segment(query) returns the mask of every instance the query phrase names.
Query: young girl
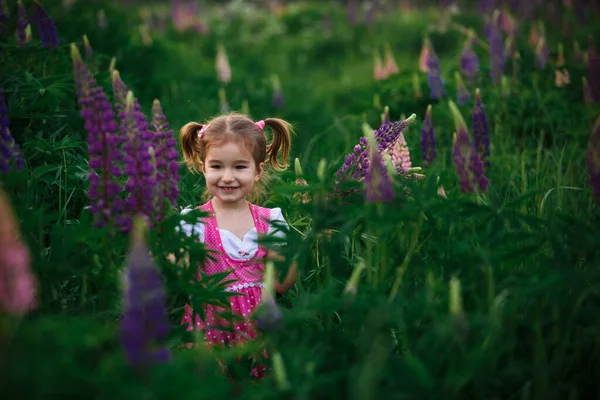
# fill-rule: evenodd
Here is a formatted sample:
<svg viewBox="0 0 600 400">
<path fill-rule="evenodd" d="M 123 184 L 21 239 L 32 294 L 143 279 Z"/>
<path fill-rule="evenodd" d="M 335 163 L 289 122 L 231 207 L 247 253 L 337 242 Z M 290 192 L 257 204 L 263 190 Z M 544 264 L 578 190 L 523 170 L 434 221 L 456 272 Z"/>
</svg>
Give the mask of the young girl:
<svg viewBox="0 0 600 400">
<path fill-rule="evenodd" d="M 204 329 L 206 342 L 220 346 L 236 344 L 257 337 L 256 328 L 248 317 L 260 303 L 265 258 L 282 259 L 276 252 L 257 245 L 259 236 L 272 234 L 278 236 L 286 235 L 278 227 L 287 226 L 280 208 L 264 208 L 250 203 L 248 199 L 256 200 L 264 183 L 266 163 L 276 172 L 286 169 L 290 146 L 290 125 L 281 119 L 269 118 L 255 123 L 246 116 L 234 113 L 217 117 L 204 125 L 194 122 L 187 123 L 181 130 L 181 144 L 185 161 L 190 169 L 204 174 L 209 201 L 197 208 L 210 213 L 202 222 L 194 226 L 189 224 L 181 226 L 188 235 L 195 233 L 205 245 L 217 252 L 214 256 L 215 260 L 207 260 L 201 267 L 205 275 L 229 271 L 226 281 L 234 280 L 225 290 L 240 293 L 230 298 L 230 309 L 205 304 L 205 321 L 201 320 L 188 303 L 182 323 L 188 325 L 188 330 Z M 293 264 L 283 282 L 276 281 L 275 290 L 281 294 L 293 286 L 297 278 L 297 267 Z M 235 322 L 226 330 L 228 323 L 219 314 L 231 312 L 241 317 L 241 322 Z M 268 146 L 264 127 L 269 127 L 273 133 L 273 140 Z M 281 163 L 277 158 L 281 152 Z M 192 211 L 185 208 L 182 213 Z"/>
</svg>

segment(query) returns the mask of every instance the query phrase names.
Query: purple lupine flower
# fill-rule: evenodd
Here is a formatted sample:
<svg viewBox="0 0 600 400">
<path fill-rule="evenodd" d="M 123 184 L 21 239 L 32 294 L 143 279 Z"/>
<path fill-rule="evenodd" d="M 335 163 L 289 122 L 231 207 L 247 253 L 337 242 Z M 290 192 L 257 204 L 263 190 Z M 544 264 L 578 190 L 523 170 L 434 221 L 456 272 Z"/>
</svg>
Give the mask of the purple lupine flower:
<svg viewBox="0 0 600 400">
<path fill-rule="evenodd" d="M 431 114 L 432 106 L 428 105 L 425 115 L 423 125 L 421 131 L 421 138 L 420 142 L 421 146 L 422 158 L 424 162 L 424 167 L 431 165 L 437 156 L 435 135 L 434 134 L 434 129 Z"/>
<path fill-rule="evenodd" d="M 465 85 L 461 77 L 459 72 L 455 72 L 455 76 L 457 91 L 457 102 L 460 106 L 466 103 L 470 100 L 470 94 Z"/>
<path fill-rule="evenodd" d="M 595 47 L 595 43 L 590 35 L 588 38 L 588 52 L 587 50 L 588 58 L 587 63 L 588 71 L 587 78 L 592 97 L 595 101 L 600 99 L 600 59 Z"/>
<path fill-rule="evenodd" d="M 122 148 L 125 155 L 124 166 L 128 178 L 125 188 L 129 195 L 125 201 L 125 217 L 119 221 L 119 226 L 123 232 L 128 232 L 131 228 L 131 218 L 138 213 L 152 219 L 155 215 L 156 182 L 155 173 L 155 168 L 152 162 L 152 157 L 150 150 L 153 138 L 153 134 L 148 128 L 146 117 L 139 109 L 139 103 L 130 90 L 126 97 L 125 117 L 122 123 L 121 132 L 126 133 L 126 140 Z"/>
<path fill-rule="evenodd" d="M 480 192 L 486 192 L 489 181 L 485 175 L 484 166 L 478 153 L 469 136 L 465 122 L 460 112 L 454 103 L 450 100 L 449 105 L 455 121 L 456 127 L 456 135 L 453 150 L 453 162 L 455 166 L 460 185 L 460 188 L 463 193 L 474 193 L 477 186 Z"/>
<path fill-rule="evenodd" d="M 166 207 L 169 202 L 172 207 L 176 207 L 176 202 L 179 195 L 178 184 L 180 180 L 178 159 L 179 155 L 176 149 L 176 140 L 173 134 L 173 130 L 169 128 L 169 124 L 164 114 L 159 100 L 155 99 L 153 103 L 151 127 L 154 133 L 154 143 L 156 163 L 156 168 L 157 182 L 160 192 L 158 197 L 159 205 L 158 220 L 165 214 Z"/>
<path fill-rule="evenodd" d="M 282 313 L 280 308 L 277 304 L 273 296 L 264 296 L 267 297 L 261 303 L 259 307 L 256 311 L 255 317 L 257 326 L 261 331 L 266 332 L 272 332 L 278 330 L 282 325 Z"/>
<path fill-rule="evenodd" d="M 586 164 L 589 176 L 589 181 L 596 199 L 597 204 L 600 208 L 600 117 L 596 122 L 589 139 L 588 149 L 586 155 Z"/>
<path fill-rule="evenodd" d="M 496 9 L 489 24 L 488 38 L 490 47 L 490 71 L 491 79 L 493 84 L 499 84 L 503 73 L 505 60 L 504 55 L 504 47 L 501 30 L 498 23 L 500 14 Z"/>
<path fill-rule="evenodd" d="M 375 146 L 369 146 L 369 158 L 370 162 L 364 177 L 364 192 L 365 198 L 368 203 L 381 202 L 388 202 L 394 200 L 394 194 L 392 182 L 384 163 L 381 155 Z"/>
<path fill-rule="evenodd" d="M 123 158 L 117 148 L 118 140 L 118 125 L 115 120 L 112 107 L 101 87 L 97 86 L 95 79 L 83 61 L 77 47 L 72 43 L 71 51 L 74 67 L 78 100 L 81 107 L 81 115 L 85 122 L 85 128 L 88 133 L 87 141 L 88 147 L 90 172 L 89 176 L 90 186 L 88 192 L 88 197 L 91 201 L 90 210 L 93 214 L 96 226 L 105 226 L 110 219 L 111 215 L 119 215 L 121 204 L 118 195 L 121 189 L 118 179 L 123 175 L 119 163 Z"/>
<path fill-rule="evenodd" d="M 493 11 L 496 7 L 496 0 L 480 0 L 479 5 L 480 3 L 480 5 L 479 9 L 482 14 L 487 14 Z"/>
<path fill-rule="evenodd" d="M 26 10 L 21 0 L 17 2 L 18 6 L 18 10 L 17 33 L 17 42 L 18 46 L 22 47 L 26 45 L 28 41 L 27 35 L 26 31 L 29 23 Z"/>
<path fill-rule="evenodd" d="M 472 31 L 470 31 L 469 37 L 466 41 L 462 51 L 460 55 L 460 69 L 463 74 L 467 79 L 469 85 L 472 85 L 479 71 L 479 61 L 477 56 L 472 48 Z"/>
<path fill-rule="evenodd" d="M 131 244 L 126 267 L 123 273 L 122 287 L 123 291 L 123 314 L 120 326 L 119 336 L 125 355 L 131 366 L 141 367 L 151 363 L 169 361 L 170 353 L 166 346 L 159 343 L 169 334 L 169 324 L 166 312 L 166 306 L 165 295 L 160 274 L 149 254 L 149 250 L 145 240 L 146 225 L 143 216 L 135 216 Z"/>
<path fill-rule="evenodd" d="M 8 109 L 5 98 L 4 91 L 0 90 L 0 172 L 10 172 L 11 168 L 10 161 L 13 160 L 15 164 L 15 169 L 19 171 L 24 169 L 25 164 L 21 152 L 19 145 L 15 141 L 10 131 L 10 120 L 8 114 Z"/>
<path fill-rule="evenodd" d="M 53 20 L 39 2 L 36 0 L 33 4 L 33 18 L 37 25 L 42 43 L 43 47 L 52 49 L 56 48 L 59 44 L 59 40 L 57 32 L 56 27 Z"/>
<path fill-rule="evenodd" d="M 272 102 L 273 106 L 275 109 L 279 109 L 283 107 L 285 103 L 284 97 L 281 89 L 281 85 L 279 79 L 277 75 L 272 75 L 271 80 L 272 85 L 273 89 Z"/>
<path fill-rule="evenodd" d="M 475 103 L 472 116 L 472 127 L 476 149 L 486 168 L 490 166 L 489 158 L 490 152 L 490 138 L 485 110 L 482 102 L 479 88 L 477 88 L 475 94 Z"/>
<path fill-rule="evenodd" d="M 390 123 L 389 106 L 385 106 L 384 108 L 384 112 L 383 112 L 381 117 L 382 121 L 381 125 L 385 125 Z"/>
<path fill-rule="evenodd" d="M 347 173 L 354 179 L 358 180 L 364 177 L 366 172 L 369 167 L 370 162 L 368 154 L 367 137 L 361 137 L 359 144 L 355 146 L 353 152 L 346 156 L 345 161 L 341 168 L 337 171 L 336 176 L 340 182 L 344 180 Z M 376 140 L 379 145 L 379 152 L 382 153 L 391 151 L 403 130 L 417 117 L 413 113 L 409 118 L 380 126 L 374 134 Z M 363 128 L 363 130 L 367 130 L 371 128 Z"/>
<path fill-rule="evenodd" d="M 438 58 L 429 39 L 427 39 L 427 44 L 429 48 L 429 51 L 427 59 L 428 77 L 428 81 L 432 99 L 438 99 L 445 96 L 444 83 L 442 79 L 441 74 Z"/>
<path fill-rule="evenodd" d="M 357 0 L 348 0 L 347 3 L 347 11 L 348 19 L 351 24 L 355 24 L 356 23 L 358 19 L 357 18 L 358 7 Z"/>
<path fill-rule="evenodd" d="M 112 72 L 112 80 L 113 94 L 114 104 L 116 109 L 119 114 L 119 119 L 123 120 L 125 113 L 126 100 L 128 89 L 120 77 L 120 74 L 118 70 L 114 69 Z"/>
</svg>

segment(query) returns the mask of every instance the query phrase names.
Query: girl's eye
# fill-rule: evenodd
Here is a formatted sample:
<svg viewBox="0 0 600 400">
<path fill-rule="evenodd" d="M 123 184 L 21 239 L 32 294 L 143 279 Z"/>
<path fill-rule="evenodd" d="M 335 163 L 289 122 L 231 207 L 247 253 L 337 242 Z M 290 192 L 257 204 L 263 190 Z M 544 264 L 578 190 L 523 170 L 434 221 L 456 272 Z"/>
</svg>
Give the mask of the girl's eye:
<svg viewBox="0 0 600 400">
<path fill-rule="evenodd" d="M 243 165 L 240 165 L 235 168 L 240 169 L 244 169 L 247 167 Z"/>
<path fill-rule="evenodd" d="M 214 169 L 220 169 L 220 166 L 218 165 L 212 165 L 211 168 Z"/>
</svg>

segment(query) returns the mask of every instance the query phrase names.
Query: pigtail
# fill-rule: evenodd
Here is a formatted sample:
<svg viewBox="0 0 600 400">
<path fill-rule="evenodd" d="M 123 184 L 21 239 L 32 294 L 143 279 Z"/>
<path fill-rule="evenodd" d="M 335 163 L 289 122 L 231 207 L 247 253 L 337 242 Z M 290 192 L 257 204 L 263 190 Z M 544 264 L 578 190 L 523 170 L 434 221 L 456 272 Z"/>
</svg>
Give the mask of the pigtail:
<svg viewBox="0 0 600 400">
<path fill-rule="evenodd" d="M 201 171 L 201 166 L 199 156 L 201 149 L 200 139 L 198 137 L 198 133 L 202 126 L 200 123 L 194 122 L 189 122 L 180 129 L 180 142 L 185 162 L 190 170 Z"/>
<path fill-rule="evenodd" d="M 273 138 L 271 142 L 267 147 L 266 152 L 266 160 L 271 167 L 276 171 L 283 171 L 289 166 L 288 161 L 291 145 L 291 141 L 292 125 L 282 119 L 274 118 L 268 118 L 264 120 L 266 126 L 269 126 L 273 132 Z M 281 154 L 281 162 L 277 159 L 280 152 Z"/>
</svg>

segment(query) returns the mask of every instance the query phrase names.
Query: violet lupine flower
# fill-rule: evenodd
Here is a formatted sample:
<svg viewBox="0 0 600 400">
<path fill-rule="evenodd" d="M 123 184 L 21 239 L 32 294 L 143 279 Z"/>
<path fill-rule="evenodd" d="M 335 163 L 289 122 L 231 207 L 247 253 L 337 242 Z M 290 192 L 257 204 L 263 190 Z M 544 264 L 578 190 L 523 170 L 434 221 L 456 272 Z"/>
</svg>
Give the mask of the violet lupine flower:
<svg viewBox="0 0 600 400">
<path fill-rule="evenodd" d="M 126 104 L 126 100 L 128 89 L 120 77 L 120 74 L 118 70 L 114 69 L 112 72 L 112 78 L 113 96 L 115 108 L 119 114 L 119 118 L 122 120 L 124 117 L 125 108 Z"/>
<path fill-rule="evenodd" d="M 218 81 L 223 82 L 221 83 L 226 83 L 230 82 L 232 77 L 231 70 L 226 51 L 223 45 L 219 44 L 217 47 L 216 68 L 217 72 Z"/>
<path fill-rule="evenodd" d="M 357 0 L 348 0 L 347 5 L 347 11 L 348 19 L 351 24 L 355 24 L 358 20 L 357 16 L 358 8 Z"/>
<path fill-rule="evenodd" d="M 600 117 L 594 127 L 590 136 L 586 158 L 586 164 L 589 176 L 589 181 L 596 199 L 597 204 L 600 208 Z"/>
<path fill-rule="evenodd" d="M 588 43 L 587 60 L 588 72 L 587 77 L 592 97 L 595 101 L 600 99 L 600 59 L 598 54 L 596 50 L 594 42 L 591 36 L 588 36 Z"/>
<path fill-rule="evenodd" d="M 492 83 L 496 85 L 500 83 L 503 74 L 505 58 L 504 57 L 504 46 L 501 32 L 498 24 L 500 13 L 496 10 L 493 15 L 489 25 L 488 37 L 490 48 L 490 72 Z"/>
<path fill-rule="evenodd" d="M 472 85 L 479 71 L 479 60 L 472 48 L 472 31 L 470 31 L 469 37 L 466 41 L 460 56 L 460 67 L 461 71 L 468 81 L 469 85 Z"/>
<path fill-rule="evenodd" d="M 457 102 L 460 106 L 466 103 L 470 100 L 470 94 L 465 85 L 459 73 L 460 72 L 455 72 L 455 76 L 457 91 Z"/>
<path fill-rule="evenodd" d="M 123 273 L 123 315 L 120 326 L 120 338 L 123 349 L 129 363 L 136 367 L 141 367 L 151 363 L 168 361 L 170 357 L 170 352 L 165 346 L 159 343 L 169 334 L 169 322 L 166 314 L 165 295 L 160 274 L 149 254 L 149 250 L 144 237 L 146 229 L 146 225 L 143 216 L 135 216 L 132 237 L 132 242 L 129 252 L 127 265 Z"/>
<path fill-rule="evenodd" d="M 431 114 L 432 106 L 428 105 L 425 115 L 423 125 L 421 131 L 421 138 L 420 142 L 421 146 L 422 158 L 424 162 L 424 167 L 431 165 L 437 156 L 436 145 L 434 130 Z"/>
<path fill-rule="evenodd" d="M 479 88 L 477 88 L 475 94 L 475 104 L 473 109 L 472 122 L 472 127 L 476 149 L 486 168 L 490 166 L 489 158 L 490 152 L 490 140 L 486 114 L 485 115 L 485 110 L 482 102 Z"/>
<path fill-rule="evenodd" d="M 460 188 L 463 193 L 474 193 L 477 186 L 480 192 L 486 191 L 489 182 L 485 174 L 484 166 L 478 153 L 469 136 L 465 122 L 460 112 L 454 103 L 450 100 L 449 104 L 455 121 L 457 132 L 456 130 L 453 152 L 453 162 L 455 166 L 460 185 Z"/>
<path fill-rule="evenodd" d="M 159 205 L 158 204 L 159 211 L 158 216 L 159 220 L 164 214 L 168 202 L 172 207 L 176 207 L 176 202 L 179 195 L 178 184 L 180 180 L 179 173 L 179 165 L 177 161 L 179 155 L 176 149 L 176 140 L 173 134 L 173 130 L 169 128 L 169 124 L 164 114 L 159 100 L 155 99 L 153 103 L 152 113 L 153 117 L 151 122 L 151 126 L 154 132 L 154 143 L 156 163 L 156 174 L 160 192 L 158 197 Z"/>
<path fill-rule="evenodd" d="M 21 0 L 17 1 L 18 7 L 18 11 L 17 32 L 17 44 L 21 47 L 25 46 L 28 42 L 27 33 L 26 31 L 29 23 L 26 10 Z"/>
<path fill-rule="evenodd" d="M 427 60 L 428 76 L 428 81 L 430 89 L 431 97 L 434 99 L 438 99 L 445 96 L 444 83 L 442 79 L 441 74 L 439 63 L 439 60 L 432 46 L 431 42 L 427 39 L 427 44 L 429 48 L 428 56 Z"/>
<path fill-rule="evenodd" d="M 340 182 L 344 180 L 347 174 L 354 179 L 358 180 L 364 178 L 370 163 L 368 154 L 367 137 L 361 137 L 358 145 L 354 147 L 353 152 L 347 155 L 344 163 L 341 168 L 337 171 L 336 176 Z M 401 132 L 417 117 L 413 113 L 409 118 L 380 126 L 374 134 L 376 140 L 379 145 L 379 153 L 389 152 L 398 139 Z M 367 132 L 370 128 L 363 127 L 363 131 Z"/>
<path fill-rule="evenodd" d="M 496 7 L 496 0 L 480 0 L 479 5 L 480 3 L 480 5 L 479 9 L 482 14 L 487 14 L 493 11 Z"/>
<path fill-rule="evenodd" d="M 85 60 L 88 61 L 90 60 L 93 54 L 93 50 L 90 43 L 88 38 L 87 35 L 83 35 L 83 40 L 85 52 Z"/>
<path fill-rule="evenodd" d="M 125 208 L 126 216 L 118 222 L 123 232 L 128 232 L 131 228 L 131 217 L 138 214 L 151 218 L 155 216 L 155 201 L 156 195 L 155 191 L 156 185 L 155 170 L 150 152 L 153 136 L 149 129 L 145 115 L 138 108 L 138 102 L 131 91 L 129 91 L 126 100 L 125 117 L 122 123 L 121 131 L 126 133 L 126 140 L 122 148 L 125 155 L 124 166 L 128 178 L 125 188 L 129 195 L 125 201 Z"/>
<path fill-rule="evenodd" d="M 0 172 L 10 172 L 11 168 L 10 161 L 13 159 L 15 170 L 20 171 L 24 169 L 25 163 L 19 146 L 16 142 L 10 131 L 10 122 L 8 114 L 8 109 L 5 98 L 4 92 L 0 89 Z"/>
<path fill-rule="evenodd" d="M 33 4 L 33 18 L 37 25 L 42 43 L 43 47 L 52 49 L 56 48 L 59 44 L 59 40 L 57 32 L 56 27 L 53 20 L 39 2 L 36 0 Z"/>
<path fill-rule="evenodd" d="M 76 91 L 81 109 L 81 115 L 85 122 L 85 128 L 89 134 L 87 138 L 90 168 L 88 197 L 91 201 L 90 210 L 93 215 L 97 227 L 106 225 L 110 220 L 111 216 L 120 214 L 122 205 L 118 195 L 121 190 L 118 180 L 122 175 L 122 171 L 118 164 L 124 159 L 117 147 L 119 142 L 118 125 L 115 120 L 112 107 L 101 87 L 97 86 L 95 79 L 81 58 L 79 51 L 73 43 L 71 48 L 76 84 Z"/>
<path fill-rule="evenodd" d="M 381 116 L 382 122 L 380 126 L 382 125 L 389 124 L 390 122 L 389 110 L 389 106 L 385 106 L 384 109 L 384 111 Z"/>
</svg>

